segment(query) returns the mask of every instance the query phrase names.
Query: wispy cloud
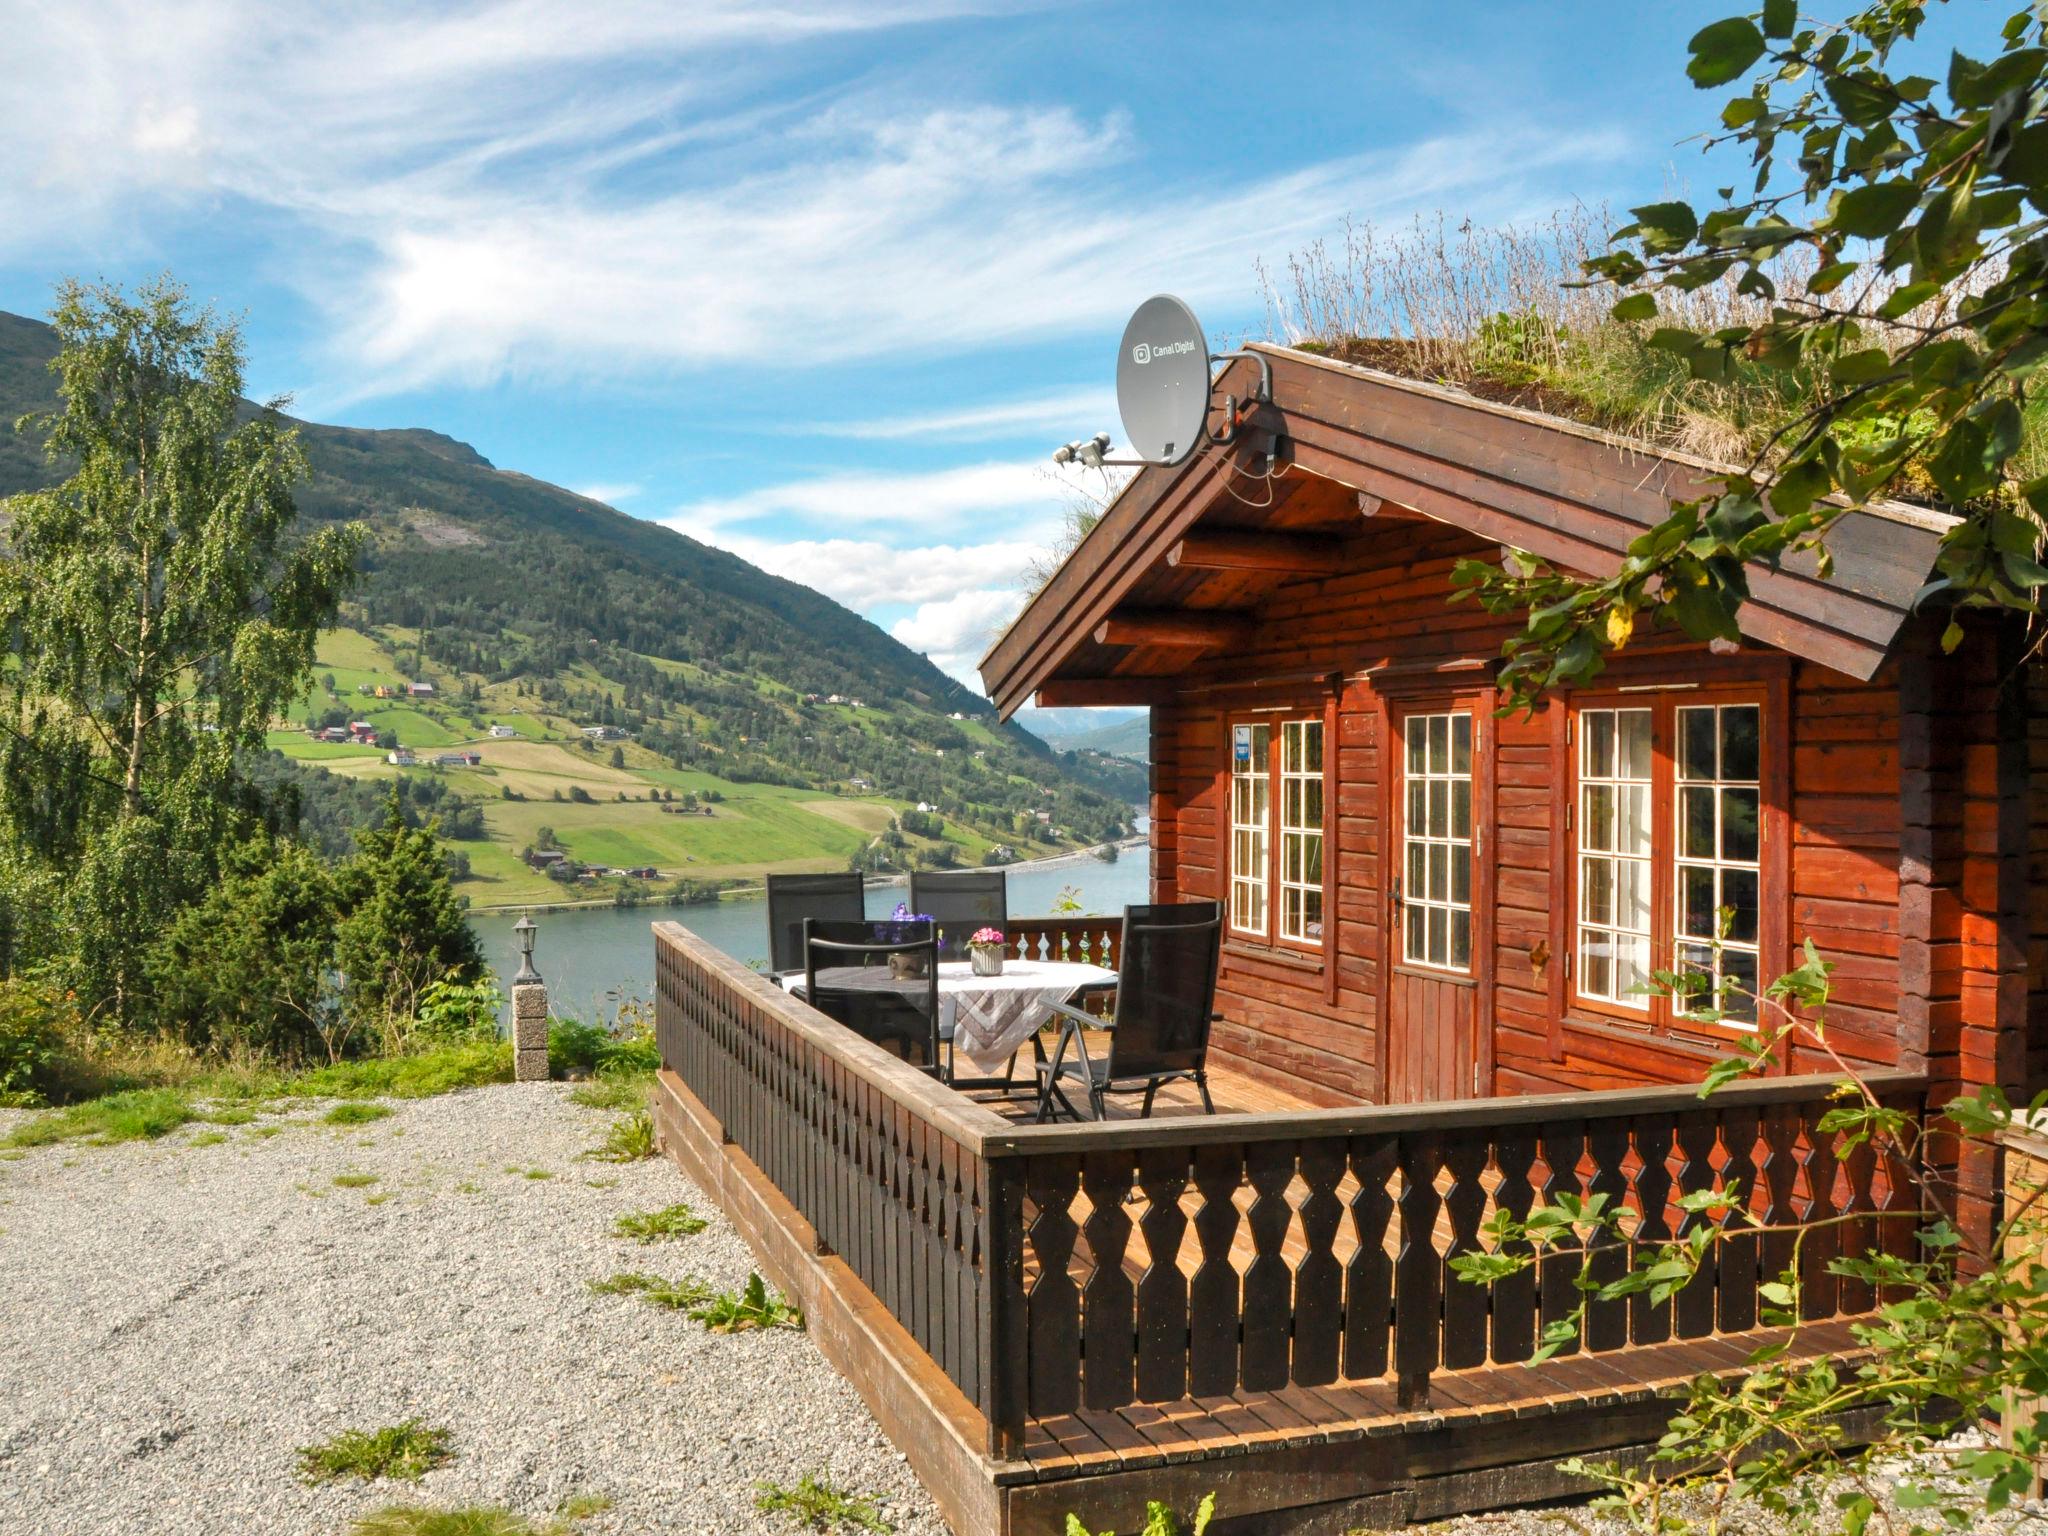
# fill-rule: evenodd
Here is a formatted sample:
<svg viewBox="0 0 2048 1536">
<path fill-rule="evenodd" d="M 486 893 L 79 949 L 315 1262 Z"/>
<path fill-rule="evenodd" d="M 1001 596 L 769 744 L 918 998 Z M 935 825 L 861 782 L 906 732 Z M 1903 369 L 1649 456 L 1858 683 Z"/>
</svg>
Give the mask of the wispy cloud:
<svg viewBox="0 0 2048 1536">
<path fill-rule="evenodd" d="M 510 0 L 425 17 L 394 1 L 315 9 L 203 0 L 169 10 L 135 0 L 104 5 L 13 7 L 0 133 L 16 171 L 0 187 L 0 250 L 125 241 L 144 250 L 162 217 L 234 203 L 288 226 L 276 263 L 326 310 L 337 336 L 329 380 L 303 392 L 308 406 L 438 383 L 692 370 L 735 361 L 780 367 L 987 346 L 1101 328 L 1147 292 L 1170 287 L 1196 301 L 1244 295 L 1255 255 L 1276 255 L 1325 231 L 1343 213 L 1385 216 L 1452 203 L 1485 219 L 1546 170 L 1613 156 L 1615 133 L 1501 121 L 1483 134 L 1451 134 L 1293 169 L 1161 181 L 1138 170 L 1136 128 L 1121 116 L 932 99 L 930 79 L 875 77 L 819 99 L 786 94 L 766 106 L 746 89 L 819 40 L 886 31 L 971 8 L 933 0 L 775 5 L 627 0 L 595 9 Z M 947 423 L 874 421 L 865 436 L 971 436 L 1004 424 L 965 408 Z"/>
<path fill-rule="evenodd" d="M 988 513 L 1055 513 L 1061 501 L 1060 483 L 1048 465 L 997 461 L 920 473 L 845 472 L 769 485 L 733 497 L 701 500 L 680 507 L 663 522 L 693 536 L 768 519 L 796 519 L 830 534 L 848 524 L 882 525 L 896 534 L 892 542 L 943 537 L 949 529 L 988 528 Z"/>
<path fill-rule="evenodd" d="M 860 440 L 892 440 L 915 439 L 977 441 L 1041 432 L 1067 437 L 1092 435 L 1094 431 L 1114 422 L 1117 407 L 1114 391 L 1106 389 L 1080 389 L 1021 401 L 946 411 L 900 415 L 852 422 L 809 422 L 799 429 L 810 435 Z"/>
<path fill-rule="evenodd" d="M 600 483 L 574 488 L 574 494 L 615 507 L 622 503 L 630 501 L 642 493 L 643 488 L 640 484 L 632 482 Z"/>
</svg>

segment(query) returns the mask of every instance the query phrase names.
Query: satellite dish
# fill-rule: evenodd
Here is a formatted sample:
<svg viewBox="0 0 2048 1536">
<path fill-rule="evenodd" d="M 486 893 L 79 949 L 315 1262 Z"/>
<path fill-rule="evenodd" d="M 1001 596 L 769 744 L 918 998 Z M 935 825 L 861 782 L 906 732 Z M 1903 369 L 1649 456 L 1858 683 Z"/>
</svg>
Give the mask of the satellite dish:
<svg viewBox="0 0 2048 1536">
<path fill-rule="evenodd" d="M 1125 328 L 1117 365 L 1117 395 L 1125 436 L 1133 451 L 1145 461 L 1168 466 L 1181 463 L 1203 439 L 1211 388 L 1210 360 L 1205 334 L 1195 315 L 1183 301 L 1171 295 L 1157 295 L 1140 305 Z"/>
</svg>

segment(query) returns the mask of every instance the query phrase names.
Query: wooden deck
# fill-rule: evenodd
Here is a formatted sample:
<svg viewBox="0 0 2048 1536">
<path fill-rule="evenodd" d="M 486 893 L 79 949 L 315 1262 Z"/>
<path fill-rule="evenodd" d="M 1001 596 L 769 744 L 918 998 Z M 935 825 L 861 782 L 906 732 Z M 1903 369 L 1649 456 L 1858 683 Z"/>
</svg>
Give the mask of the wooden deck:
<svg viewBox="0 0 2048 1536">
<path fill-rule="evenodd" d="M 1306 1100 L 1223 1067 L 1213 1066 L 1209 1071 L 1211 1095 L 1219 1114 L 1285 1113 L 1317 1107 Z M 965 1096 L 1013 1121 L 1030 1124 L 1036 1113 L 1035 1090 L 1022 1082 L 1015 1092 L 971 1091 Z M 1204 1114 L 1197 1091 L 1190 1082 L 1177 1081 L 1162 1088 L 1155 1099 L 1152 1112 L 1155 1119 Z M 1111 1122 L 1138 1119 L 1143 1097 L 1138 1095 L 1112 1096 L 1107 1105 Z M 1098 1060 L 1106 1055 L 1110 1036 L 1106 1032 L 1087 1036 L 1088 1050 Z M 1085 1100 L 1071 1084 L 1068 1092 L 1085 1111 Z M 1048 1034 L 1044 1038 L 1049 1051 L 1053 1041 Z M 1019 1060 L 1020 1075 L 1029 1065 Z"/>
</svg>

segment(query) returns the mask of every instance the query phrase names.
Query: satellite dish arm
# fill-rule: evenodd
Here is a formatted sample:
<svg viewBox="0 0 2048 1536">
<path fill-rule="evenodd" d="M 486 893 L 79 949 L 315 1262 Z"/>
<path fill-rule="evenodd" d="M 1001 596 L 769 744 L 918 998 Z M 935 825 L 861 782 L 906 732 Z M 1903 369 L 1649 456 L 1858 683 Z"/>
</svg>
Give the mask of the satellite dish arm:
<svg viewBox="0 0 2048 1536">
<path fill-rule="evenodd" d="M 1210 355 L 1210 362 L 1250 359 L 1256 363 L 1260 371 L 1260 381 L 1257 393 L 1247 404 L 1268 404 L 1272 399 L 1270 363 L 1264 355 L 1255 352 L 1239 351 L 1231 353 Z M 1226 395 L 1226 426 L 1221 433 L 1211 433 L 1204 423 L 1203 430 L 1204 439 L 1212 445 L 1226 446 L 1234 442 L 1240 424 L 1237 396 Z"/>
</svg>

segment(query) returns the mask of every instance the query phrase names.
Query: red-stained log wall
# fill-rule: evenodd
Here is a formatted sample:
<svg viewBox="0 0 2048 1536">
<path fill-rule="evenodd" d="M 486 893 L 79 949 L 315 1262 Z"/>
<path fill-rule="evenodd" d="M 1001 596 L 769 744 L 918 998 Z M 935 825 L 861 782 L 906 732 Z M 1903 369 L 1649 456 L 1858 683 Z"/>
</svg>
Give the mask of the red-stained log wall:
<svg viewBox="0 0 2048 1536">
<path fill-rule="evenodd" d="M 1389 519 L 1378 522 L 1328 574 L 1287 582 L 1262 605 L 1253 642 L 1189 670 L 1153 717 L 1156 899 L 1226 897 L 1228 723 L 1262 707 L 1314 714 L 1335 700 L 1335 783 L 1328 788 L 1334 910 L 1321 954 L 1231 941 L 1224 955 L 1215 1048 L 1231 1067 L 1322 1105 L 1385 1098 L 1382 817 L 1389 713 L 1403 702 L 1479 687 L 1507 629 L 1471 604 L 1446 605 L 1453 563 L 1494 549 L 1444 524 Z M 1753 645 L 1731 658 L 1654 642 L 1626 652 L 1605 681 L 1686 679 L 1768 686 L 1779 700 L 1776 834 L 1783 842 L 1777 955 L 1764 957 L 1766 976 L 1789 964 L 1797 941 L 1810 937 L 1836 966 L 1832 1032 L 1841 1051 L 1859 1065 L 1920 1067 L 1936 1051 L 1961 1059 L 1965 1013 L 1995 1012 L 2002 994 L 2039 1023 L 2034 1075 L 2048 1077 L 2048 994 L 2019 956 L 2016 981 L 1997 982 L 1997 943 L 1967 932 L 1966 908 L 1989 918 L 1998 903 L 1999 761 L 2013 773 L 2015 748 L 1998 744 L 1998 714 L 1985 677 L 1963 690 L 1948 676 L 1904 678 L 1896 661 L 1869 684 Z M 1491 817 L 1482 858 L 1491 867 L 1491 923 L 1480 917 L 1479 995 L 1481 1092 L 1519 1093 L 1696 1079 L 1729 1038 L 1701 1025 L 1647 1032 L 1569 1003 L 1561 958 L 1571 943 L 1565 881 L 1569 763 L 1563 697 L 1534 712 L 1492 720 Z M 2023 909 L 2037 960 L 2048 954 L 2048 881 L 2027 881 L 2030 823 L 2037 865 L 2048 859 L 2048 737 L 2020 735 L 2016 761 L 2026 792 L 2002 814 L 2018 818 L 2019 878 L 2004 897 Z M 1789 1070 L 1826 1071 L 1826 1059 L 1807 1051 Z M 1948 714 L 1904 718 L 1919 686 L 1919 704 Z"/>
</svg>

